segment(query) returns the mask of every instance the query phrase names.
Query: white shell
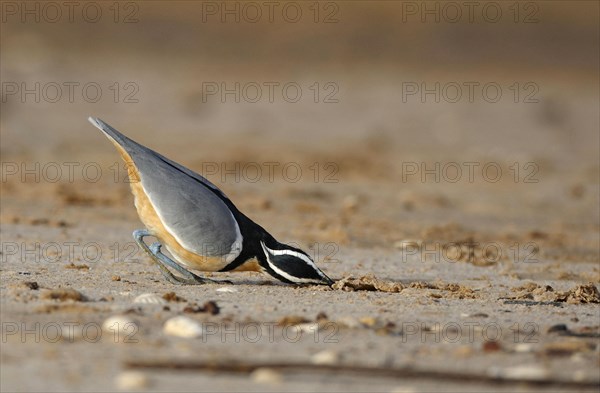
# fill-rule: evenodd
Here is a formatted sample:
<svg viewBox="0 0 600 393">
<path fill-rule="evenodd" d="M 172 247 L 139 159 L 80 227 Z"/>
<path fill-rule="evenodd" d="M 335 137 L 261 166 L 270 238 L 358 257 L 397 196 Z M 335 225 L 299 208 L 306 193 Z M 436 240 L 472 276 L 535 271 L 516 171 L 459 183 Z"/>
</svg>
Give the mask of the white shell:
<svg viewBox="0 0 600 393">
<path fill-rule="evenodd" d="M 108 317 L 102 324 L 102 330 L 108 333 L 106 336 L 112 341 L 116 343 L 127 343 L 138 342 L 138 340 L 135 336 L 140 328 L 137 325 L 134 320 L 124 315 L 113 315 L 112 317 Z"/>
<path fill-rule="evenodd" d="M 165 299 L 158 295 L 153 293 L 145 293 L 136 297 L 133 301 L 133 303 L 150 304 L 160 305 L 165 304 L 167 303 Z"/>
<path fill-rule="evenodd" d="M 315 322 L 311 323 L 305 323 L 294 325 L 289 326 L 288 328 L 292 329 L 297 332 L 308 333 L 316 333 L 319 329 L 319 324 Z"/>
<path fill-rule="evenodd" d="M 203 331 L 201 324 L 194 320 L 184 316 L 179 316 L 168 319 L 165 323 L 163 330 L 165 334 L 178 337 L 189 338 L 196 338 L 201 336 Z"/>
<path fill-rule="evenodd" d="M 126 337 L 135 333 L 138 328 L 136 323 L 130 318 L 126 316 L 122 315 L 115 315 L 108 318 L 103 322 L 102 326 L 102 330 L 117 335 L 116 337 Z"/>
</svg>

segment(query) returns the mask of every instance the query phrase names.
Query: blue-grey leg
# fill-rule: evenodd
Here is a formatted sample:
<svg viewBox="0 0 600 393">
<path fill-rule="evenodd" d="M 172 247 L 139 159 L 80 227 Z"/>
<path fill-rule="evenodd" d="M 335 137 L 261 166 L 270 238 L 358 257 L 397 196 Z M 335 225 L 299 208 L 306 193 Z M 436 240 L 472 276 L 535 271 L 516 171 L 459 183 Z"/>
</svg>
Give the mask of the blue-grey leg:
<svg viewBox="0 0 600 393">
<path fill-rule="evenodd" d="M 155 242 L 149 247 L 142 239 L 147 236 L 153 236 L 150 232 L 144 229 L 133 231 L 133 237 L 139 245 L 152 259 L 156 263 L 164 277 L 170 282 L 174 284 L 186 284 L 190 285 L 197 284 L 201 284 L 215 281 L 205 278 L 200 277 L 187 270 L 169 258 L 160 251 L 161 247 L 161 243 Z M 186 278 L 177 277 L 167 269 L 167 266 L 171 267 L 184 276 Z"/>
<path fill-rule="evenodd" d="M 174 269 L 182 275 L 187 279 L 191 280 L 195 280 L 199 282 L 206 281 L 212 282 L 212 280 L 207 279 L 200 277 L 184 268 L 176 262 L 171 259 L 160 251 L 162 246 L 158 241 L 148 246 L 153 255 L 166 265 Z"/>
</svg>

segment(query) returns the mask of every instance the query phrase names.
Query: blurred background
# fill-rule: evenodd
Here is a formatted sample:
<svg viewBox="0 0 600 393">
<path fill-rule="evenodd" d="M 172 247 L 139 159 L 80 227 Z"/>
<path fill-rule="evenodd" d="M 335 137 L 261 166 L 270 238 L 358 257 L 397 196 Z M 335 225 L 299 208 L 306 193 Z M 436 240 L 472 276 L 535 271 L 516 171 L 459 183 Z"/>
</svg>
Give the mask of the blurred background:
<svg viewBox="0 0 600 393">
<path fill-rule="evenodd" d="M 134 139 L 206 175 L 253 217 L 287 240 L 330 241 L 357 247 L 388 247 L 407 237 L 445 236 L 503 238 L 536 236 L 558 248 L 546 255 L 573 260 L 598 260 L 599 188 L 598 3 L 585 1 L 483 2 L 472 5 L 455 2 L 257 2 L 183 1 L 58 3 L 6 1 L 2 3 L 1 46 L 2 105 L 1 110 L 3 223 L 57 215 L 74 225 L 99 219 L 114 208 L 128 225 L 136 218 L 121 164 L 114 148 L 85 120 L 89 115 L 100 117 Z M 102 177 L 84 173 L 85 166 L 102 169 Z M 70 180 L 68 163 L 77 163 Z M 268 163 L 277 163 L 270 179 Z M 25 175 L 30 167 L 40 176 Z"/>
<path fill-rule="evenodd" d="M 465 371 L 491 378 L 535 379 L 562 378 L 573 384 L 536 386 L 598 389 L 598 309 L 595 305 L 537 302 L 583 283 L 600 283 L 599 3 L 595 1 L 411 1 L 80 1 L 74 2 L 0 1 L 0 158 L 1 291 L 3 341 L 6 321 L 25 330 L 71 320 L 99 327 L 115 315 L 134 319 L 140 325 L 139 345 L 115 345 L 107 335 L 95 346 L 76 333 L 58 342 L 11 335 L 0 354 L 4 390 L 98 391 L 98 387 L 141 390 L 148 378 L 158 380 L 155 390 L 360 391 L 514 390 L 515 385 L 464 383 Z M 226 193 L 240 209 L 279 239 L 305 248 L 328 275 L 336 279 L 370 274 L 411 287 L 400 293 L 327 291 L 278 285 L 265 276 L 252 273 L 224 275 L 236 284 L 225 292 L 215 292 L 215 285 L 175 287 L 164 280 L 130 236 L 140 226 L 122 161 L 113 146 L 86 118 L 97 116 L 135 140 L 206 176 Z M 173 372 L 169 358 L 313 362 L 325 350 L 325 362 L 343 362 L 451 373 L 451 379 L 422 378 L 414 389 L 411 381 L 357 378 L 345 380 L 307 373 L 278 385 L 252 384 L 261 380 L 216 373 Z M 339 345 L 328 345 L 306 336 L 300 343 L 185 339 L 164 335 L 164 321 L 212 299 L 222 313 L 189 315 L 196 320 L 239 326 L 252 322 L 328 319 L 341 325 Z M 441 324 L 488 323 L 504 328 L 501 342 L 468 341 L 406 341 L 400 327 L 409 320 L 429 338 Z M 152 360 L 166 358 L 167 368 L 140 375 L 121 374 L 130 359 Z M 173 301 L 162 309 L 133 303 L 134 297 L 147 291 Z M 448 263 L 440 263 L 440 247 L 452 244 L 469 250 Z M 88 297 L 88 303 L 57 300 L 64 288 L 73 288 Z M 529 338 L 533 326 L 540 342 L 517 342 L 512 333 Z"/>
</svg>

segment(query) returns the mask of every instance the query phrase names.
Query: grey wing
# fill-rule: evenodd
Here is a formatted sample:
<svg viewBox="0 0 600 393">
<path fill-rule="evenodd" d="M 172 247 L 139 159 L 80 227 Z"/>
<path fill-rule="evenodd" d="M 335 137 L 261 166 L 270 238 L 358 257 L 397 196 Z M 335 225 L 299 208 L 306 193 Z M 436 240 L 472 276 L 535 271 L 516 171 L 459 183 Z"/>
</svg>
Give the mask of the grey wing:
<svg viewBox="0 0 600 393">
<path fill-rule="evenodd" d="M 131 140 L 101 121 L 94 119 L 93 123 L 118 143 L 128 152 L 138 169 L 141 184 L 166 228 L 184 248 L 199 255 L 215 257 L 216 256 L 225 257 L 228 262 L 236 258 L 241 251 L 242 238 L 238 224 L 228 206 L 216 193 L 225 197 L 219 189 L 203 177 L 147 148 Z"/>
<path fill-rule="evenodd" d="M 220 189 L 206 178 L 191 170 L 173 161 L 150 149 L 130 139 L 100 119 L 98 118 L 89 117 L 88 119 L 94 126 L 98 128 L 109 137 L 114 140 L 131 154 L 134 151 L 140 148 L 157 156 L 162 160 L 170 164 L 193 178 L 198 180 L 213 190 L 221 195 L 224 199 L 228 199 Z"/>
</svg>

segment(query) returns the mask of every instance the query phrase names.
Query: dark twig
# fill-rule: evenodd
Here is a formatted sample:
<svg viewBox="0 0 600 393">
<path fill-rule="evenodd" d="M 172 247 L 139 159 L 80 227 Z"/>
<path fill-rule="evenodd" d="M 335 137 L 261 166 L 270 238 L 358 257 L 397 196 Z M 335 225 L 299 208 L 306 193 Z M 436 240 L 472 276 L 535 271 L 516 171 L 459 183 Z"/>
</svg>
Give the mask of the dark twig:
<svg viewBox="0 0 600 393">
<path fill-rule="evenodd" d="M 124 363 L 127 368 L 140 369 L 160 369 L 204 371 L 238 373 L 248 374 L 259 368 L 265 368 L 282 371 L 290 370 L 320 373 L 358 375 L 366 377 L 408 378 L 434 380 L 440 380 L 464 382 L 475 382 L 495 384 L 529 384 L 533 386 L 547 386 L 571 388 L 600 388 L 600 380 L 576 381 L 553 378 L 543 379 L 519 379 L 479 374 L 429 370 L 417 369 L 408 367 L 400 368 L 390 368 L 344 365 L 318 365 L 307 363 L 261 363 L 233 361 L 214 361 L 196 362 L 172 360 L 131 360 Z"/>
</svg>

